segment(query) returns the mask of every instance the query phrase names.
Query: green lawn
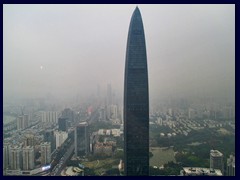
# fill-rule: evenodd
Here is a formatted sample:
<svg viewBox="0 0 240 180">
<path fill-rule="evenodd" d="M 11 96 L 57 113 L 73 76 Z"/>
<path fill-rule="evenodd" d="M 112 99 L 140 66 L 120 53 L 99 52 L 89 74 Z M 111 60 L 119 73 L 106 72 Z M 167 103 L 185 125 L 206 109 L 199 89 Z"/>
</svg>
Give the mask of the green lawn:
<svg viewBox="0 0 240 180">
<path fill-rule="evenodd" d="M 150 158 L 150 166 L 159 166 L 157 167 L 161 166 L 166 163 L 171 161 L 176 162 L 176 161 L 174 157 L 174 152 L 172 148 L 164 149 L 165 148 L 152 147 L 154 148 L 150 148 L 150 150 L 153 154 L 153 157 Z"/>
<path fill-rule="evenodd" d="M 88 162 L 82 162 L 82 163 L 84 166 L 94 170 L 95 174 L 97 175 L 101 175 L 101 173 L 112 168 L 112 166 L 118 165 L 119 164 L 119 160 L 114 159 L 110 158 L 106 158 L 108 159 L 100 160 L 96 160 Z"/>
</svg>

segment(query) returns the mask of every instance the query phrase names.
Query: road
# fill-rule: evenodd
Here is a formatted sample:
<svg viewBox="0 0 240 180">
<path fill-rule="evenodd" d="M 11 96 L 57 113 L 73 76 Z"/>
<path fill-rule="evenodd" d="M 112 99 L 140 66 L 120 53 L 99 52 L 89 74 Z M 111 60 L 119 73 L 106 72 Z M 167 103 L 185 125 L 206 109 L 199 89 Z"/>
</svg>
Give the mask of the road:
<svg viewBox="0 0 240 180">
<path fill-rule="evenodd" d="M 66 152 L 62 157 L 59 162 L 54 168 L 52 171 L 51 175 L 54 176 L 60 176 L 61 174 L 61 172 L 65 166 L 65 165 L 67 161 L 70 157 L 72 154 L 74 150 L 74 143 L 72 143 L 72 145 L 68 148 Z"/>
</svg>

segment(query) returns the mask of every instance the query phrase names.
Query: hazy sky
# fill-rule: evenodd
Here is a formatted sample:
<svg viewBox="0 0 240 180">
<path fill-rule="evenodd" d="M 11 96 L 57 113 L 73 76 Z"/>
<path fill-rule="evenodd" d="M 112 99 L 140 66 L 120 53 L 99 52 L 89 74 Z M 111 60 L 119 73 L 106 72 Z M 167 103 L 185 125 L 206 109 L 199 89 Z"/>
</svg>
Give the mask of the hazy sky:
<svg viewBox="0 0 240 180">
<path fill-rule="evenodd" d="M 40 97 L 50 92 L 54 95 L 70 97 L 79 94 L 96 93 L 98 83 L 105 92 L 108 83 L 112 83 L 112 88 L 119 94 L 123 94 L 124 69 L 127 37 L 130 19 L 136 5 L 11 5 L 3 5 L 3 90 L 4 96 L 19 96 Z M 169 96 L 217 96 L 234 97 L 235 91 L 235 5 L 143 5 L 139 5 L 144 25 L 146 42 L 149 78 L 150 98 Z"/>
</svg>

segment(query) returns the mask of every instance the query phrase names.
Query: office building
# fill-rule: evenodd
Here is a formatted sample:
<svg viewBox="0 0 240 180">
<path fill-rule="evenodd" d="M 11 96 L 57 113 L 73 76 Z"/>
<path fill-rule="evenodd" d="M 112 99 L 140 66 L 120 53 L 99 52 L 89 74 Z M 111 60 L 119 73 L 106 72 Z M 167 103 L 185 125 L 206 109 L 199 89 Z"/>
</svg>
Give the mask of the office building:
<svg viewBox="0 0 240 180">
<path fill-rule="evenodd" d="M 65 118 L 66 120 L 67 128 L 73 125 L 76 120 L 75 116 L 76 118 L 76 116 L 74 111 L 69 108 L 65 108 L 62 112 L 61 118 Z"/>
<path fill-rule="evenodd" d="M 56 148 L 56 140 L 54 135 L 54 131 L 51 129 L 47 129 L 44 133 L 44 142 L 50 142 L 51 144 L 51 152 L 53 152 Z"/>
<path fill-rule="evenodd" d="M 58 118 L 58 130 L 61 131 L 65 131 L 66 133 L 67 129 L 67 119 L 65 118 Z"/>
<path fill-rule="evenodd" d="M 222 171 L 222 174 L 224 174 L 224 166 L 223 155 L 220 151 L 216 150 L 211 150 L 210 153 L 210 168 L 213 169 L 218 169 Z"/>
<path fill-rule="evenodd" d="M 75 156 L 85 156 L 89 151 L 89 146 L 90 148 L 89 141 L 88 126 L 87 122 L 83 122 L 81 123 L 80 123 L 76 126 L 75 131 L 75 135 L 74 133 L 75 139 L 74 137 L 75 141 Z"/>
<path fill-rule="evenodd" d="M 137 6 L 133 13 L 130 24 L 128 35 L 126 55 L 125 69 L 124 92 L 124 152 L 125 150 L 124 165 L 125 175 L 130 176 L 149 176 L 149 104 L 148 81 L 147 56 L 146 53 L 145 37 L 142 19 L 140 11 Z"/>
</svg>

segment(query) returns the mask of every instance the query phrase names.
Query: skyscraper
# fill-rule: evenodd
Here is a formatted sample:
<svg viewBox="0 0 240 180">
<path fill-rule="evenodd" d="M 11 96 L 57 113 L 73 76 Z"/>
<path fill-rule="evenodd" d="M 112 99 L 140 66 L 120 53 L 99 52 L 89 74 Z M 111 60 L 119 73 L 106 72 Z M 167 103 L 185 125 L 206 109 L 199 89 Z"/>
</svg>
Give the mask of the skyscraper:
<svg viewBox="0 0 240 180">
<path fill-rule="evenodd" d="M 44 136 L 44 142 L 50 142 L 51 144 L 51 152 L 53 152 L 55 150 L 56 146 L 56 139 L 54 135 L 54 131 L 51 129 L 47 129 L 46 131 L 45 129 Z"/>
<path fill-rule="evenodd" d="M 112 101 L 112 89 L 111 84 L 108 84 L 107 87 L 107 118 L 110 119 L 111 117 L 111 106 L 113 102 Z"/>
<path fill-rule="evenodd" d="M 133 13 L 130 24 L 128 35 L 126 55 L 125 70 L 124 95 L 124 149 L 125 153 L 124 162 L 124 167 L 125 175 L 130 176 L 145 176 L 149 175 L 149 105 L 148 82 L 147 57 L 146 52 L 145 38 L 143 24 L 141 14 L 137 6 Z"/>
<path fill-rule="evenodd" d="M 81 122 L 83 123 L 80 123 L 76 126 L 75 131 L 75 139 L 74 137 L 75 141 L 75 156 L 81 156 L 86 155 L 89 151 L 89 141 L 88 128 L 88 124 L 85 122 Z"/>
<path fill-rule="evenodd" d="M 211 150 L 210 153 L 210 168 L 214 169 L 218 169 L 221 170 L 222 174 L 224 174 L 224 166 L 223 155 L 220 151 L 216 150 Z"/>
<path fill-rule="evenodd" d="M 67 119 L 65 118 L 58 118 L 58 125 L 59 129 L 58 127 L 59 131 L 67 131 Z"/>
</svg>

